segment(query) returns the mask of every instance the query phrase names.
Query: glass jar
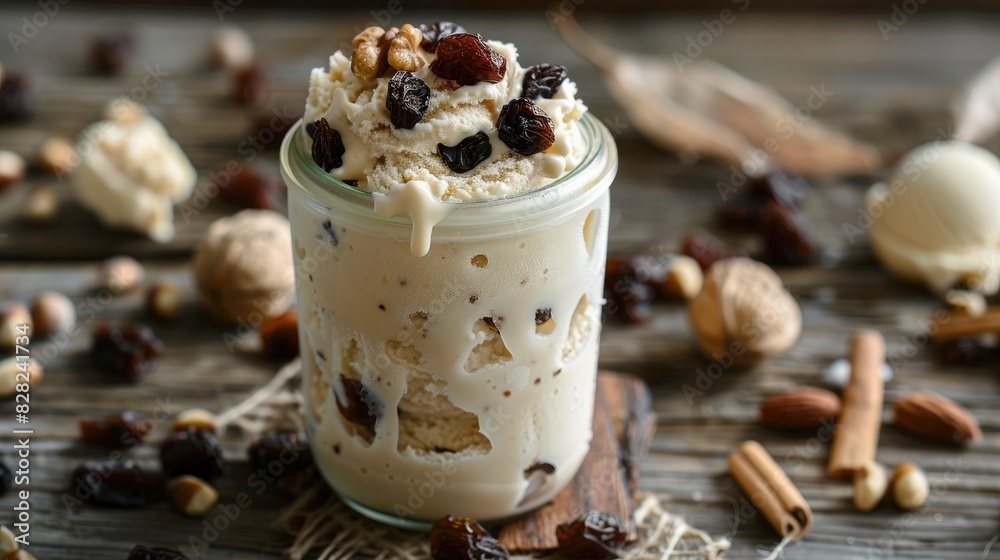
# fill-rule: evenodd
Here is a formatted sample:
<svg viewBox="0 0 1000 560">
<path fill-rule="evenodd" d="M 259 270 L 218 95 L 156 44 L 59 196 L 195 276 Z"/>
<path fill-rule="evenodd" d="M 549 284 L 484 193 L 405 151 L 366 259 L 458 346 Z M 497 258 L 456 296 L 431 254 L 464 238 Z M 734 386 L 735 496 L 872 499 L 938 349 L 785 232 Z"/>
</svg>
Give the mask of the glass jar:
<svg viewBox="0 0 1000 560">
<path fill-rule="evenodd" d="M 330 177 L 313 162 L 297 125 L 287 134 L 281 149 L 281 169 L 288 186 L 308 436 L 317 468 L 345 502 L 365 515 L 397 527 L 422 528 L 449 513 L 488 522 L 516 516 L 546 503 L 573 478 L 588 450 L 591 437 L 609 213 L 609 187 L 617 170 L 617 150 L 607 129 L 588 113 L 578 122 L 588 153 L 569 174 L 535 191 L 506 199 L 458 204 L 434 229 L 430 249 L 425 256 L 414 256 L 410 246 L 410 220 L 375 215 L 372 194 Z"/>
</svg>

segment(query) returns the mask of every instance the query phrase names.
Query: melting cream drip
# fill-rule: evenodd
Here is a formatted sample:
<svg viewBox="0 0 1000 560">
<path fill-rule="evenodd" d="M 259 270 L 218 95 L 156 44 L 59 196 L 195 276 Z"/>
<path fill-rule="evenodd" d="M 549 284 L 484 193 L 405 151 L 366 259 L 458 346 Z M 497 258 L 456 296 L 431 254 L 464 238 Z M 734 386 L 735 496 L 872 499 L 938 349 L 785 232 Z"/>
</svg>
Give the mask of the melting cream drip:
<svg viewBox="0 0 1000 560">
<path fill-rule="evenodd" d="M 387 194 L 377 192 L 373 194 L 375 214 L 384 217 L 396 217 L 405 216 L 409 218 L 412 224 L 411 241 L 410 245 L 412 253 L 417 257 L 425 256 L 429 251 L 434 227 L 450 214 L 456 205 L 440 201 L 441 194 L 448 185 L 446 181 L 411 181 L 404 184 L 396 186 Z"/>
</svg>

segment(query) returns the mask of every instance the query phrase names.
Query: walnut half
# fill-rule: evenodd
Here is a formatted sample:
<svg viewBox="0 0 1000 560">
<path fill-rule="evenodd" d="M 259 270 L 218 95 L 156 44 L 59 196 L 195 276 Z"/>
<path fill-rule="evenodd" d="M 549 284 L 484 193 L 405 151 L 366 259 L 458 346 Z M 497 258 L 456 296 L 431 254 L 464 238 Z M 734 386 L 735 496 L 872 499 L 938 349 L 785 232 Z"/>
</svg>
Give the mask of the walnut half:
<svg viewBox="0 0 1000 560">
<path fill-rule="evenodd" d="M 391 67 L 397 70 L 413 72 L 423 67 L 425 63 L 423 59 L 418 53 L 418 49 L 423 37 L 422 32 L 417 28 L 409 24 L 404 24 L 392 40 L 388 52 L 388 62 Z"/>
<path fill-rule="evenodd" d="M 352 54 L 351 70 L 358 78 L 364 81 L 369 81 L 383 74 L 388 68 L 389 47 L 398 32 L 395 27 L 387 31 L 377 26 L 367 27 L 352 40 L 356 51 Z"/>
</svg>

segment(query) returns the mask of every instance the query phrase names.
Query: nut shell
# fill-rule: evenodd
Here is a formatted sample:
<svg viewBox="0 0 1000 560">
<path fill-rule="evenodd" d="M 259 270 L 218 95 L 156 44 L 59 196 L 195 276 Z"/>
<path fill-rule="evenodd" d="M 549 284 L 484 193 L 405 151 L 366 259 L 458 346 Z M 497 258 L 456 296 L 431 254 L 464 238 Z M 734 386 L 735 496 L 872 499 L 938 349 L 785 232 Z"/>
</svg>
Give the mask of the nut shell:
<svg viewBox="0 0 1000 560">
<path fill-rule="evenodd" d="M 983 437 L 978 421 L 964 407 L 942 396 L 931 393 L 918 392 L 907 395 L 897 402 L 894 407 L 894 421 L 897 427 L 919 439 L 945 445 L 963 445 Z"/>
<path fill-rule="evenodd" d="M 18 338 L 26 334 L 30 336 L 34 333 L 31 315 L 22 303 L 14 301 L 8 301 L 6 302 L 0 302 L 0 350 L 9 349 L 14 349 L 16 345 L 15 343 Z M 24 333 L 20 327 L 27 326 L 28 332 Z"/>
<path fill-rule="evenodd" d="M 44 292 L 36 297 L 31 306 L 31 313 L 35 334 L 43 336 L 56 334 L 72 330 L 76 323 L 76 311 L 73 302 L 66 296 L 57 292 Z"/>
<path fill-rule="evenodd" d="M 713 359 L 725 354 L 731 355 L 734 364 L 741 366 L 750 365 L 787 350 L 797 341 L 801 331 L 801 312 L 795 300 L 785 288 L 777 274 L 765 264 L 746 258 L 730 258 L 713 263 L 707 271 L 701 292 L 689 303 L 688 314 L 699 347 L 706 356 Z"/>
<path fill-rule="evenodd" d="M 281 314 L 294 303 L 294 275 L 291 248 L 291 236 L 289 222 L 278 213 L 266 210 L 244 210 L 230 217 L 219 219 L 211 225 L 194 258 L 193 267 L 196 285 L 200 301 L 216 321 L 228 325 L 246 321 L 250 322 L 261 313 L 266 317 Z"/>
</svg>

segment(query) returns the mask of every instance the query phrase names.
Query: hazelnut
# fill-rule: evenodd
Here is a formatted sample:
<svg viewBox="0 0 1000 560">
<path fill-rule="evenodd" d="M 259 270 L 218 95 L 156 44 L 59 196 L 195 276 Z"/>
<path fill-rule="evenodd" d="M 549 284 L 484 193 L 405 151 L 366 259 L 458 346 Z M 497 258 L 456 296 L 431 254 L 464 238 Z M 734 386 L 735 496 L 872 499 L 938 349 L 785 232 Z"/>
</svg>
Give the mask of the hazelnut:
<svg viewBox="0 0 1000 560">
<path fill-rule="evenodd" d="M 69 331 L 76 325 L 76 311 L 73 302 L 66 296 L 60 293 L 50 291 L 39 294 L 31 304 L 31 313 L 35 334 L 43 336 L 51 335 Z"/>
<path fill-rule="evenodd" d="M 17 549 L 19 550 L 9 553 L 3 560 L 38 560 L 25 550 L 21 549 Z"/>
<path fill-rule="evenodd" d="M 5 526 L 0 526 L 0 556 L 4 556 L 17 551 L 20 547 L 19 543 L 16 541 L 15 536 L 11 530 Z"/>
<path fill-rule="evenodd" d="M 295 311 L 289 311 L 281 315 L 267 318 L 263 321 L 259 330 L 262 346 L 262 354 L 269 360 L 277 362 L 286 362 L 290 361 L 299 355 L 299 345 L 297 319 Z"/>
<path fill-rule="evenodd" d="M 185 475 L 171 480 L 166 489 L 167 497 L 175 508 L 181 513 L 187 516 L 196 517 L 204 516 L 215 504 L 219 497 L 217 492 L 211 484 L 195 476 Z"/>
<path fill-rule="evenodd" d="M 870 461 L 854 474 L 853 483 L 854 495 L 853 499 L 855 507 L 860 511 L 865 512 L 873 510 L 886 496 L 889 481 L 887 469 L 882 465 L 874 461 Z"/>
<path fill-rule="evenodd" d="M 32 327 L 32 320 L 27 308 L 19 302 L 11 301 L 0 302 L 0 349 L 13 349 L 16 345 L 16 338 L 24 336 L 29 336 L 33 334 Z"/>
<path fill-rule="evenodd" d="M 978 292 L 963 290 L 950 290 L 944 296 L 945 302 L 950 310 L 963 312 L 972 317 L 979 317 L 985 314 L 988 305 L 985 296 Z"/>
<path fill-rule="evenodd" d="M 236 324 L 262 315 L 266 317 L 280 314 L 290 308 L 295 296 L 291 233 L 287 219 L 275 212 L 267 210 L 244 210 L 230 217 L 219 219 L 210 226 L 194 257 L 193 269 L 199 300 L 215 320 L 223 324 Z"/>
<path fill-rule="evenodd" d="M 741 366 L 749 365 L 789 349 L 798 339 L 801 329 L 801 312 L 795 300 L 785 289 L 778 275 L 765 264 L 746 258 L 731 258 L 714 262 L 707 271 L 702 291 L 688 304 L 688 314 L 700 349 L 708 358 L 717 359 L 722 355 L 730 355 L 734 364 Z"/>
<path fill-rule="evenodd" d="M 72 171 L 80 161 L 75 145 L 70 140 L 60 137 L 54 137 L 47 140 L 42 144 L 39 155 L 42 166 L 58 176 L 62 176 Z"/>
<path fill-rule="evenodd" d="M 369 81 L 385 73 L 388 68 L 388 59 L 390 44 L 398 32 L 393 28 L 388 32 L 380 27 L 370 26 L 353 38 L 355 50 L 352 56 L 351 70 L 361 81 Z"/>
<path fill-rule="evenodd" d="M 126 256 L 117 256 L 104 261 L 99 270 L 99 285 L 115 294 L 121 294 L 135 289 L 142 283 L 144 276 L 144 270 L 141 264 L 133 258 Z"/>
<path fill-rule="evenodd" d="M 26 164 L 24 158 L 14 152 L 7 150 L 0 150 L 0 191 L 5 190 L 23 180 L 26 173 Z"/>
<path fill-rule="evenodd" d="M 669 263 L 663 285 L 663 292 L 670 297 L 687 301 L 694 299 L 701 291 L 704 280 L 704 276 L 700 266 L 694 259 L 685 255 L 676 255 Z"/>
<path fill-rule="evenodd" d="M 146 303 L 147 309 L 151 315 L 162 320 L 171 320 L 175 318 L 179 315 L 182 308 L 183 298 L 178 287 L 175 283 L 168 281 L 158 281 L 151 286 L 147 294 Z"/>
<path fill-rule="evenodd" d="M 426 61 L 417 53 L 423 37 L 421 31 L 410 24 L 404 24 L 390 43 L 387 58 L 388 64 L 394 69 L 413 72 L 423 67 Z"/>
<path fill-rule="evenodd" d="M 214 414 L 204 409 L 189 409 L 180 413 L 175 419 L 172 425 L 171 432 L 183 432 L 188 430 L 188 428 L 194 428 L 199 431 L 209 431 L 217 434 L 217 428 Z"/>
<path fill-rule="evenodd" d="M 53 222 L 57 216 L 59 211 L 59 199 L 52 187 L 45 185 L 40 185 L 31 190 L 24 202 L 21 211 L 22 218 L 29 222 L 37 224 L 45 224 Z"/>
<path fill-rule="evenodd" d="M 251 39 L 243 30 L 233 27 L 225 27 L 217 30 L 213 35 L 211 43 L 211 56 L 214 64 L 224 69 L 235 70 L 245 68 L 251 65 L 254 55 L 254 49 Z"/>
<path fill-rule="evenodd" d="M 9 398 L 17 393 L 16 386 L 24 382 L 26 377 L 30 387 L 36 386 L 41 380 L 43 376 L 43 369 L 37 360 L 32 359 L 26 360 L 19 360 L 15 355 L 0 361 L 0 398 Z"/>
<path fill-rule="evenodd" d="M 925 473 L 920 467 L 911 462 L 904 462 L 897 466 L 893 473 L 890 485 L 894 501 L 901 509 L 909 511 L 916 510 L 925 504 L 929 496 L 929 482 Z"/>
</svg>

